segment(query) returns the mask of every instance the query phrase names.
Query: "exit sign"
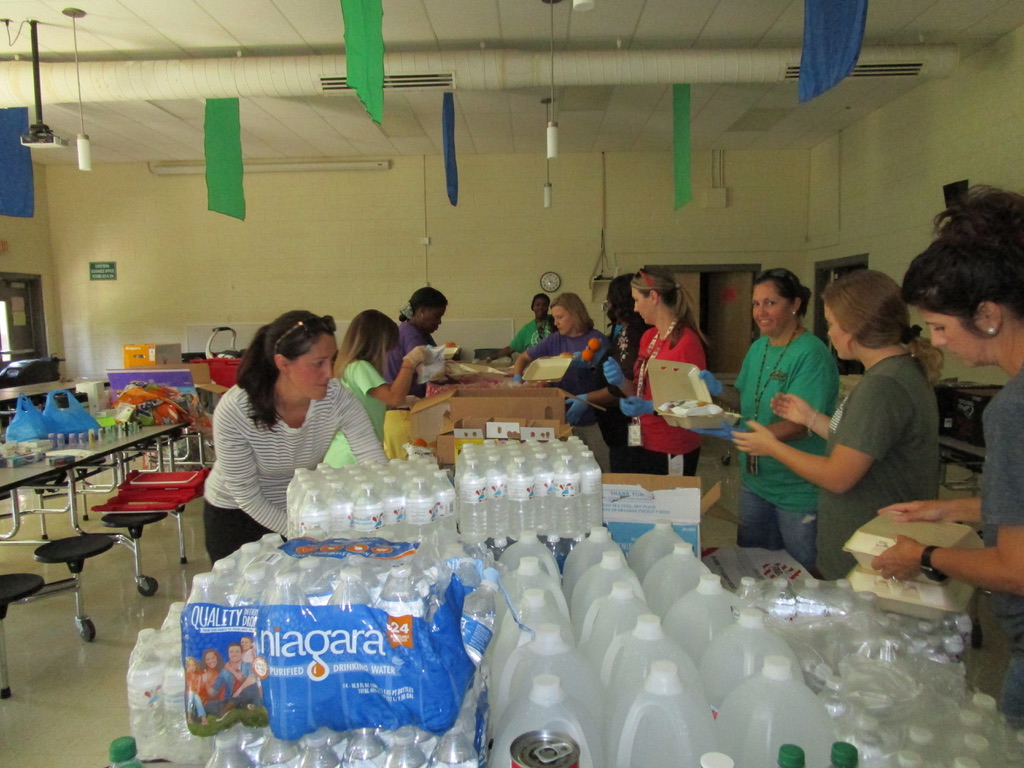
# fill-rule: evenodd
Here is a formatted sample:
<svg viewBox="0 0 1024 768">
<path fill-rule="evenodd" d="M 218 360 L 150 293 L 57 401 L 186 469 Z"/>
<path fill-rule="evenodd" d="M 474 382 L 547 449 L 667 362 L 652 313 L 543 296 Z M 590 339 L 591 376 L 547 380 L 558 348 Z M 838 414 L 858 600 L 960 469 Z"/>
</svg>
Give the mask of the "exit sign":
<svg viewBox="0 0 1024 768">
<path fill-rule="evenodd" d="M 90 280 L 117 280 L 116 267 L 116 262 L 110 261 L 102 262 L 89 262 L 89 270 Z"/>
</svg>

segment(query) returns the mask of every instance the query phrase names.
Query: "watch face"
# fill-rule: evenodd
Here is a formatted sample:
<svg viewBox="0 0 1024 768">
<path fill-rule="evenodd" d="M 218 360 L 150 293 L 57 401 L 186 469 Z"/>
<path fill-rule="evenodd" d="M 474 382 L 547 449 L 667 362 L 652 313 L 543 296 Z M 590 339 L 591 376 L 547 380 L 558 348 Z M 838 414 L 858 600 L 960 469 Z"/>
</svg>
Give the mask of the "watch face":
<svg viewBox="0 0 1024 768">
<path fill-rule="evenodd" d="M 540 282 L 541 287 L 547 292 L 552 292 L 557 290 L 560 285 L 560 278 L 558 274 L 552 271 L 544 273 L 541 277 Z"/>
</svg>

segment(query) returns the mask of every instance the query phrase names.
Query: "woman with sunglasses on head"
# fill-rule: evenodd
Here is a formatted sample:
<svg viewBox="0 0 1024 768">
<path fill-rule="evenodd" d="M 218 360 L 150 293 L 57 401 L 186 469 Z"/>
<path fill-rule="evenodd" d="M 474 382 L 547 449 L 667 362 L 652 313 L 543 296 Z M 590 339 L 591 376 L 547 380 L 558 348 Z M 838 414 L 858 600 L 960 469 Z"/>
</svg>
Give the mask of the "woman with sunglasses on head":
<svg viewBox="0 0 1024 768">
<path fill-rule="evenodd" d="M 394 381 L 387 383 L 382 376 L 387 354 L 399 344 L 399 330 L 396 322 L 378 310 L 368 309 L 356 315 L 347 329 L 340 348 L 334 370 L 337 377 L 356 397 L 367 412 L 378 440 L 383 442 L 386 410 L 404 405 L 418 366 L 424 362 L 427 349 L 423 346 L 414 347 L 403 357 L 402 365 Z M 356 463 L 356 459 L 344 433 L 338 433 L 323 461 L 335 468 Z"/>
<path fill-rule="evenodd" d="M 608 341 L 604 334 L 594 329 L 594 323 L 580 297 L 574 293 L 563 293 L 556 297 L 550 308 L 557 330 L 518 356 L 513 366 L 514 380 L 521 382 L 524 371 L 533 360 L 543 357 L 573 356 L 568 371 L 556 385 L 573 395 L 583 395 L 597 388 L 600 381 L 599 369 L 601 360 L 608 347 Z M 595 457 L 603 471 L 607 471 L 608 463 L 607 449 L 596 425 L 595 409 L 587 406 L 585 411 L 574 423 L 575 431 L 594 453 Z M 588 350 L 591 354 L 583 356 Z"/>
<path fill-rule="evenodd" d="M 690 363 L 703 370 L 706 366 L 705 347 L 707 340 L 699 328 L 692 299 L 670 271 L 659 266 L 640 270 L 631 278 L 630 287 L 635 310 L 645 322 L 653 326 L 641 337 L 634 369 L 637 395 L 617 401 L 622 413 L 631 419 L 629 444 L 638 449 L 629 456 L 632 472 L 661 475 L 695 475 L 701 447 L 701 437 L 693 431 L 670 425 L 656 414 L 648 374 L 654 360 Z M 615 383 L 614 366 L 608 364 L 604 373 L 611 383 Z"/>
<path fill-rule="evenodd" d="M 344 432 L 359 462 L 383 462 L 387 461 L 369 418 L 357 399 L 332 376 L 337 350 L 334 319 L 304 311 L 290 311 L 258 330 L 240 363 L 236 384 L 223 395 L 214 412 L 213 427 L 216 461 L 205 485 L 204 524 L 207 551 L 214 562 L 270 532 L 285 533 L 287 526 L 286 491 L 296 468 L 314 469 L 323 458 L 337 431 Z"/>
<path fill-rule="evenodd" d="M 1024 245 L 1024 195 L 992 188 L 975 187 L 936 218 L 937 235 L 932 244 L 913 260 L 903 280 L 902 294 L 930 328 L 933 344 L 945 347 L 970 366 L 997 366 L 1009 380 L 985 407 L 982 417 L 986 452 L 980 498 L 910 501 L 930 496 L 909 496 L 879 511 L 899 521 L 941 521 L 980 524 L 985 545 L 981 550 L 926 546 L 910 537 L 898 536 L 895 545 L 875 558 L 872 565 L 886 577 L 911 580 L 922 574 L 935 581 L 953 578 L 991 592 L 989 603 L 1010 643 L 1012 653 L 1003 682 L 1001 708 L 1013 728 L 1024 728 L 1024 505 L 1024 439 Z"/>
<path fill-rule="evenodd" d="M 821 412 L 797 395 L 786 391 L 774 397 L 771 406 L 776 414 L 828 440 L 826 456 L 804 452 L 793 443 L 783 443 L 755 419 L 747 421 L 752 432 L 736 433 L 736 446 L 763 462 L 768 456 L 820 488 L 817 544 L 819 572 L 827 579 L 844 578 L 857 562 L 842 549 L 849 537 L 884 505 L 937 492 L 939 475 L 938 412 L 933 387 L 941 368 L 941 354 L 919 336 L 921 327 L 909 325 L 909 310 L 900 297 L 900 288 L 887 274 L 865 269 L 847 274 L 828 285 L 822 296 L 832 344 L 840 358 L 862 362 L 866 373 L 834 413 Z"/>
<path fill-rule="evenodd" d="M 415 291 L 400 313 L 399 336 L 398 344 L 388 353 L 385 373 L 384 377 L 388 383 L 393 383 L 401 372 L 405 356 L 416 347 L 425 346 L 437 346 L 432 335 L 440 327 L 448 302 L 443 293 L 427 285 Z M 414 382 L 410 387 L 409 394 L 419 397 L 425 397 L 427 384 Z"/>
<path fill-rule="evenodd" d="M 753 281 L 752 316 L 761 333 L 744 358 L 735 386 L 740 395 L 740 411 L 743 418 L 763 425 L 778 439 L 801 451 L 818 456 L 825 455 L 826 444 L 823 438 L 803 425 L 783 419 L 772 412 L 771 403 L 774 396 L 783 392 L 798 395 L 816 410 L 831 413 L 834 408 L 838 391 L 838 370 L 831 353 L 822 341 L 803 327 L 802 320 L 807 311 L 811 293 L 790 270 L 778 268 L 764 271 Z M 817 557 L 817 517 L 819 489 L 773 458 L 766 456 L 746 456 L 741 463 L 741 489 L 737 546 L 775 550 L 784 549 L 806 568 L 815 569 Z M 714 432 L 731 440 L 731 430 Z"/>
</svg>

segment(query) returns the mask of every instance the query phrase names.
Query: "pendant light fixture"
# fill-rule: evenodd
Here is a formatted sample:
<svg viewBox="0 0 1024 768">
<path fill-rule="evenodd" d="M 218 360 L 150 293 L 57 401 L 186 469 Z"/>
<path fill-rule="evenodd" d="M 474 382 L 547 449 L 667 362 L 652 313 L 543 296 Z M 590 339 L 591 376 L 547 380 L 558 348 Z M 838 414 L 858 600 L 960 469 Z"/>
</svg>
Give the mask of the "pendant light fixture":
<svg viewBox="0 0 1024 768">
<path fill-rule="evenodd" d="M 555 112 L 554 85 L 554 5 L 562 0 L 542 0 L 542 2 L 549 5 L 550 11 L 550 87 L 549 118 L 547 126 L 546 142 L 547 146 L 547 160 L 557 158 L 558 152 L 558 125 Z"/>
<path fill-rule="evenodd" d="M 73 23 L 74 45 L 75 60 L 80 119 L 80 132 L 77 136 L 78 165 L 80 171 L 92 171 L 91 156 L 91 146 L 89 138 L 85 132 L 83 106 L 82 102 L 78 47 L 77 40 L 77 20 L 87 15 L 85 11 L 70 7 L 62 10 L 63 15 L 70 17 Z"/>
</svg>

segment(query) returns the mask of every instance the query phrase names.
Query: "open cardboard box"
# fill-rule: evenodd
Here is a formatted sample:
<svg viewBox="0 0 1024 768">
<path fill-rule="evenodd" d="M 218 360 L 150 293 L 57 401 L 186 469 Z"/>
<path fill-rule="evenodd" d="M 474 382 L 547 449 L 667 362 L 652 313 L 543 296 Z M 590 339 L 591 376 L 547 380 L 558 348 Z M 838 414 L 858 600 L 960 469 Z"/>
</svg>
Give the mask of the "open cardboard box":
<svg viewBox="0 0 1024 768">
<path fill-rule="evenodd" d="M 668 402 L 683 400 L 695 400 L 708 403 L 713 401 L 704 381 L 699 378 L 699 368 L 693 364 L 659 360 L 655 358 L 649 362 L 647 373 L 651 388 L 653 402 L 656 409 Z M 726 411 L 710 416 L 679 416 L 667 411 L 655 410 L 656 414 L 661 416 L 671 425 L 688 429 L 719 428 L 724 421 L 732 425 L 739 421 L 740 415 Z"/>
<path fill-rule="evenodd" d="M 700 526 L 702 516 L 721 498 L 721 485 L 717 484 L 702 496 L 700 478 L 685 476 L 665 476 L 625 473 L 605 473 L 603 477 L 603 492 L 604 518 L 613 539 L 627 555 L 636 540 L 653 527 L 655 522 L 661 520 L 671 521 L 677 534 L 693 546 L 696 557 L 701 557 Z"/>
<path fill-rule="evenodd" d="M 410 439 L 421 439 L 427 443 L 436 443 L 436 455 L 441 463 L 453 464 L 456 456 L 455 435 L 456 424 L 465 429 L 488 423 L 518 424 L 521 429 L 530 426 L 550 426 L 556 430 L 558 439 L 563 439 L 572 433 L 564 421 L 566 392 L 556 388 L 503 387 L 499 388 L 467 388 L 447 391 L 435 396 L 418 401 L 410 410 Z M 485 438 L 466 438 L 480 441 Z M 513 430 L 506 426 L 505 431 Z"/>
<path fill-rule="evenodd" d="M 455 422 L 452 431 L 438 436 L 435 454 L 442 463 L 452 464 L 466 444 L 501 444 L 511 442 L 518 442 L 563 440 L 572 435 L 572 427 L 556 420 L 523 420 L 519 421 L 497 420 L 480 417 L 469 417 Z"/>
<path fill-rule="evenodd" d="M 226 392 L 228 387 L 212 382 L 209 365 L 205 363 L 191 363 L 176 365 L 152 365 L 139 368 L 119 369 L 108 370 L 107 373 L 114 399 L 124 388 L 124 382 L 139 381 L 182 389 L 192 388 L 218 394 Z"/>
</svg>

